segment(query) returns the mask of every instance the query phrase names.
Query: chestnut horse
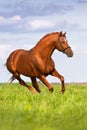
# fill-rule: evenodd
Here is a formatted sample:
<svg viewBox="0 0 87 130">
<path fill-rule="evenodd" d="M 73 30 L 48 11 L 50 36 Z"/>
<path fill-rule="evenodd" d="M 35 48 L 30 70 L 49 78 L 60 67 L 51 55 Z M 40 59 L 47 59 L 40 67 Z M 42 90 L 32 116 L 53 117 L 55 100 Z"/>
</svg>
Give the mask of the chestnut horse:
<svg viewBox="0 0 87 130">
<path fill-rule="evenodd" d="M 32 92 L 36 91 L 35 90 L 35 88 L 38 92 L 42 92 L 41 91 L 37 83 L 36 78 L 40 79 L 48 88 L 52 93 L 53 89 L 53 88 L 51 84 L 46 80 L 46 76 L 51 75 L 56 77 L 59 78 L 62 84 L 62 90 L 60 91 L 64 92 L 65 91 L 64 78 L 63 76 L 59 74 L 55 68 L 55 64 L 51 57 L 54 50 L 56 49 L 61 52 L 62 52 L 68 56 L 68 57 L 72 57 L 73 55 L 73 51 L 72 51 L 70 46 L 68 45 L 68 41 L 66 39 L 66 33 L 62 33 L 62 31 L 60 32 L 54 32 L 46 35 L 41 39 L 40 40 L 33 48 L 29 50 L 25 50 L 21 49 L 13 51 L 8 58 L 6 64 L 8 70 L 12 73 L 11 82 L 15 79 L 17 79 L 21 85 L 25 86 Z M 21 74 L 23 75 L 31 78 L 32 84 L 34 88 L 33 88 L 25 83 L 21 78 L 20 76 Z"/>
</svg>

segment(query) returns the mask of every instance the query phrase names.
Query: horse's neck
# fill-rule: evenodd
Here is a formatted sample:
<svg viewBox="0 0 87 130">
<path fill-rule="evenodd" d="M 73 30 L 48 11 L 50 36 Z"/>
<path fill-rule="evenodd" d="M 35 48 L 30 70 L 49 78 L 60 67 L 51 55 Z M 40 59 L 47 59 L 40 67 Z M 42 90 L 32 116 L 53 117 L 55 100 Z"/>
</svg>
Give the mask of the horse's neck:
<svg viewBox="0 0 87 130">
<path fill-rule="evenodd" d="M 36 45 L 34 48 L 35 48 L 35 52 L 37 52 L 37 54 L 45 59 L 46 59 L 50 58 L 54 50 L 56 45 L 56 41 L 58 36 L 58 32 L 54 33 L 48 34 L 41 39 Z"/>
<path fill-rule="evenodd" d="M 55 43 L 51 42 L 53 41 L 49 42 L 51 41 L 45 41 L 47 42 L 43 42 L 41 43 L 36 45 L 35 48 L 36 49 L 38 54 L 42 57 L 47 59 L 50 58 L 55 48 Z"/>
</svg>

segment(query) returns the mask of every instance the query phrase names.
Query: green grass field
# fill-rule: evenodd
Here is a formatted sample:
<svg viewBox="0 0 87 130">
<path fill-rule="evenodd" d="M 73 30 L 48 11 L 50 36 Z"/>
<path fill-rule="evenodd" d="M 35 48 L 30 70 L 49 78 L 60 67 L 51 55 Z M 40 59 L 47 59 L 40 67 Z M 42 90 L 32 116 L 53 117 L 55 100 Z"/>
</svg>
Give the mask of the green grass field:
<svg viewBox="0 0 87 130">
<path fill-rule="evenodd" d="M 38 94 L 39 93 L 31 94 L 27 89 L 20 85 L 16 83 L 9 84 L 5 83 L 1 84 L 0 85 L 0 130 L 87 130 L 87 84 L 67 84 L 66 87 L 66 92 L 63 94 L 62 95 L 59 91 L 61 88 L 61 86 L 56 84 L 53 85 L 54 89 L 54 93 L 50 93 L 46 87 L 44 85 L 40 84 L 40 87 L 42 91 L 42 93 Z"/>
</svg>

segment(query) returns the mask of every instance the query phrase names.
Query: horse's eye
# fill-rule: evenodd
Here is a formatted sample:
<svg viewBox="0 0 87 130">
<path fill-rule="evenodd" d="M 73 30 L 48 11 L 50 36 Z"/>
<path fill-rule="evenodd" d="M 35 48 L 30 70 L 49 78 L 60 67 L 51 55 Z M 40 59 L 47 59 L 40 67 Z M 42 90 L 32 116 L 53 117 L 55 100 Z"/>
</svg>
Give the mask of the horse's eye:
<svg viewBox="0 0 87 130">
<path fill-rule="evenodd" d="M 63 44 L 64 44 L 64 41 L 60 42 Z"/>
</svg>

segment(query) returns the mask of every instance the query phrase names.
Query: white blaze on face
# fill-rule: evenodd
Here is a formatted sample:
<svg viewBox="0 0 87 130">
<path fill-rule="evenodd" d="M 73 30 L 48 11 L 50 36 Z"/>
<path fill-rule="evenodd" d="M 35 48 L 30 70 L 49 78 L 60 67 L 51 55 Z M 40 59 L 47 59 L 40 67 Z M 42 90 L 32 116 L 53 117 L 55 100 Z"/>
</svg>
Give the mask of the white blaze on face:
<svg viewBox="0 0 87 130">
<path fill-rule="evenodd" d="M 68 44 L 68 41 L 65 37 L 64 42 L 67 42 Z"/>
</svg>

